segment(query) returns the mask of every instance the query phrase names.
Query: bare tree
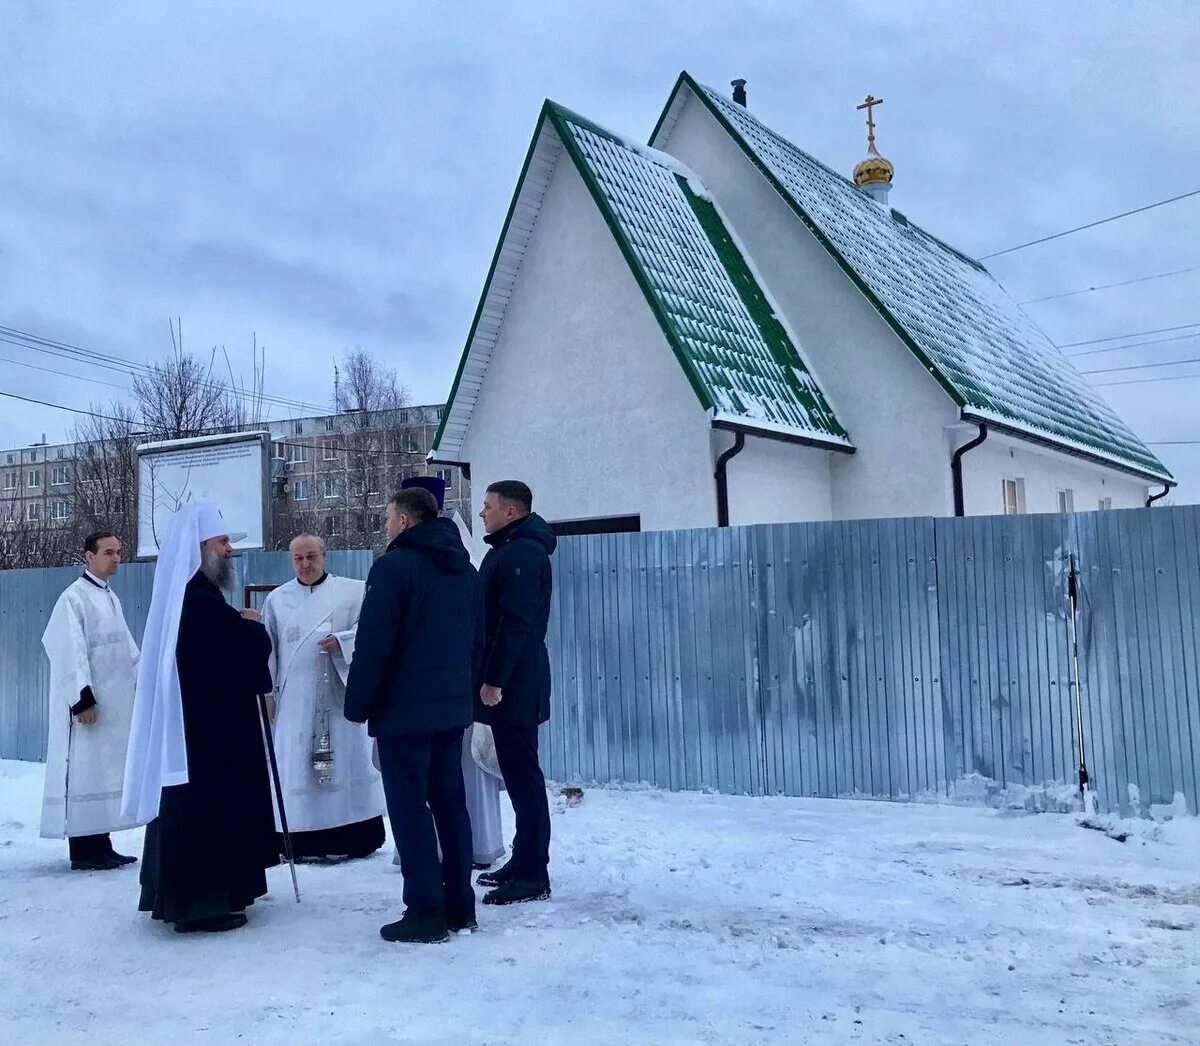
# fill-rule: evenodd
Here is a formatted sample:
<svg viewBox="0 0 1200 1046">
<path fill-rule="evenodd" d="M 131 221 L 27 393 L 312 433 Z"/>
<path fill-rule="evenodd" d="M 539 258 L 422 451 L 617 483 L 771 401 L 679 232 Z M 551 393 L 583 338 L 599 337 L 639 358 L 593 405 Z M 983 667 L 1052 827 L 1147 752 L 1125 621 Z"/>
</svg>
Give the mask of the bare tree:
<svg viewBox="0 0 1200 1046">
<path fill-rule="evenodd" d="M 0 520 L 0 569 L 65 566 L 82 559 L 72 528 L 47 517 L 44 504 L 33 502 L 37 514 L 32 519 L 26 514 L 23 518 L 16 513 L 27 512 L 28 508 L 17 501 L 6 507 L 5 514 Z"/>
<path fill-rule="evenodd" d="M 342 499 L 346 509 L 339 536 L 341 544 L 353 548 L 377 547 L 382 544 L 384 506 L 397 481 L 399 459 L 406 453 L 411 434 L 406 428 L 406 407 L 409 401 L 409 391 L 399 382 L 395 369 L 384 365 L 363 349 L 357 347 L 344 357 L 336 371 L 334 404 L 340 415 L 336 436 L 344 465 Z"/>
<path fill-rule="evenodd" d="M 254 347 L 254 371 L 250 387 L 239 387 L 225 351 L 214 348 L 206 361 L 184 349 L 180 324 L 171 322 L 172 351 L 166 359 L 149 365 L 147 372 L 134 378 L 133 389 L 140 425 L 147 438 L 154 440 L 180 439 L 231 429 L 256 422 L 261 414 L 262 390 L 262 372 L 256 343 Z M 219 380 L 217 366 L 219 353 L 232 379 L 228 385 Z"/>
<path fill-rule="evenodd" d="M 133 409 L 118 401 L 92 407 L 93 415 L 77 423 L 69 435 L 75 445 L 74 480 L 72 487 L 71 518 L 75 535 L 80 541 L 88 532 L 103 529 L 114 531 L 126 549 L 132 549 L 136 524 L 136 447 L 141 438 L 139 422 Z"/>
</svg>

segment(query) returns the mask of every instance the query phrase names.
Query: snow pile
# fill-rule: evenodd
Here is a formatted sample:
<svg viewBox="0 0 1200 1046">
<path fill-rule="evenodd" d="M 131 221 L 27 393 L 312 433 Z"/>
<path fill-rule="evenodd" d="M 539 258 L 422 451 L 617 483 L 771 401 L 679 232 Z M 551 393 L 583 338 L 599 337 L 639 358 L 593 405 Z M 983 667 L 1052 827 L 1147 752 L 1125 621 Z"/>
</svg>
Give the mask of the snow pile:
<svg viewBox="0 0 1200 1046">
<path fill-rule="evenodd" d="M 496 911 L 480 907 L 481 932 L 436 947 L 408 948 L 382 943 L 376 929 L 399 912 L 401 880 L 386 851 L 366 862 L 300 869 L 303 904 L 291 901 L 286 868 L 270 872 L 273 894 L 251 910 L 248 928 L 222 937 L 182 937 L 136 913 L 136 871 L 81 874 L 67 870 L 64 843 L 36 839 L 41 766 L 0 761 L 0 1042 L 143 1042 L 556 1044 L 561 1043 L 1165 1043 L 1196 1042 L 1200 1019 L 1200 821 L 1145 822 L 1124 844 L 1079 827 L 1077 816 L 930 805 L 590 790 L 554 802 L 553 902 Z M 119 849 L 140 848 L 138 832 L 116 837 Z"/>
</svg>

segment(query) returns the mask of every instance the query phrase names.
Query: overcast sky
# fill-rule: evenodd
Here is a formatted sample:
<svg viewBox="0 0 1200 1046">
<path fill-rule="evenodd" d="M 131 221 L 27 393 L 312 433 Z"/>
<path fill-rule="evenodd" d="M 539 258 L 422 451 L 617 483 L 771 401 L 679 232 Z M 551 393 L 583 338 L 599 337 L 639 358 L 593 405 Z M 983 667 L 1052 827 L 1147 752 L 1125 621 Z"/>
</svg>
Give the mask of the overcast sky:
<svg viewBox="0 0 1200 1046">
<path fill-rule="evenodd" d="M 936 2 L 672 2 L 345 3 L 142 2 L 59 4 L 5 0 L 0 10 L 0 324 L 104 353 L 145 361 L 169 350 L 168 317 L 181 316 L 187 348 L 227 347 L 236 367 L 247 366 L 252 335 L 265 347 L 268 392 L 324 406 L 330 398 L 333 359 L 358 345 L 392 362 L 419 402 L 445 399 L 541 102 L 548 96 L 625 135 L 647 138 L 681 68 L 716 87 L 745 76 L 753 112 L 819 158 L 847 174 L 864 153 L 863 119 L 854 106 L 869 92 L 886 100 L 877 112 L 879 148 L 897 167 L 892 204 L 949 242 L 976 256 L 1200 187 L 1199 21 L 1196 3 Z M 1020 301 L 1200 265 L 1200 196 L 987 262 Z M 1200 271 L 1026 306 L 1059 344 L 1200 322 Z M 1112 386 L 1104 392 L 1144 440 L 1200 440 L 1200 364 L 1097 375 L 1098 382 L 1193 374 L 1198 378 Z M 124 395 L 122 374 L 0 343 L 0 390 L 75 406 Z M 65 438 L 72 415 L 0 398 L 0 448 Z M 1200 357 L 1200 337 L 1081 357 L 1088 370 Z M 1177 501 L 1200 501 L 1200 447 L 1154 446 L 1183 482 Z M 1132 341 L 1200 333 L 1200 326 Z M 65 377 L 18 363 L 82 375 Z"/>
</svg>

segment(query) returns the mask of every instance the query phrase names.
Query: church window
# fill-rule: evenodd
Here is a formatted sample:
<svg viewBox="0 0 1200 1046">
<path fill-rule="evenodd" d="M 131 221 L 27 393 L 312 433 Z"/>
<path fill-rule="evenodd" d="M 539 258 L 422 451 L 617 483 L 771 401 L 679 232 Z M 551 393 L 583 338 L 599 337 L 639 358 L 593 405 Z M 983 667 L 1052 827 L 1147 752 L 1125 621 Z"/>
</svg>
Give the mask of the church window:
<svg viewBox="0 0 1200 1046">
<path fill-rule="evenodd" d="M 1058 512 L 1065 514 L 1069 514 L 1074 512 L 1074 497 L 1072 489 L 1069 488 L 1065 489 L 1060 489 L 1057 494 L 1058 502 Z"/>
<path fill-rule="evenodd" d="M 1002 480 L 1003 506 L 1003 515 L 1019 515 L 1025 513 L 1025 487 L 1024 480 L 1020 478 L 1012 478 Z"/>
<path fill-rule="evenodd" d="M 1112 508 L 1112 497 L 1106 497 L 1099 500 L 1099 511 L 1110 511 Z"/>
</svg>

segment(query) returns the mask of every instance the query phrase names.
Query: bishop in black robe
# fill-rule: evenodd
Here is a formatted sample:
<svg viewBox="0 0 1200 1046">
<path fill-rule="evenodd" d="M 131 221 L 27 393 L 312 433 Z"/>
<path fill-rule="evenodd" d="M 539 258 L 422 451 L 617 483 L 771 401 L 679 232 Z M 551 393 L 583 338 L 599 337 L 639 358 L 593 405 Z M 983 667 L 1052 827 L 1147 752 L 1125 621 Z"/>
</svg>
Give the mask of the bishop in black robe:
<svg viewBox="0 0 1200 1046">
<path fill-rule="evenodd" d="M 268 662 L 272 645 L 262 623 L 246 619 L 226 602 L 219 588 L 200 570 L 188 582 L 183 602 L 176 649 L 187 756 L 188 783 L 162 788 L 158 817 L 147 826 L 142 868 L 140 909 L 173 924 L 178 931 L 229 929 L 245 923 L 244 909 L 267 892 L 265 869 L 279 864 L 268 767 L 256 695 L 270 693 L 272 683 Z"/>
</svg>

